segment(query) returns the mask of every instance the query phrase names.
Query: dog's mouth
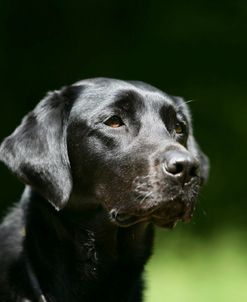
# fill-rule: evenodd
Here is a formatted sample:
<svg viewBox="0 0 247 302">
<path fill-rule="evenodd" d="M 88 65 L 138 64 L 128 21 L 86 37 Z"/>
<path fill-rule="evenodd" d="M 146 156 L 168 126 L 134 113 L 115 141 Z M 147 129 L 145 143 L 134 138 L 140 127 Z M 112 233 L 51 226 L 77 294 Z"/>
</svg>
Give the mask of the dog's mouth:
<svg viewBox="0 0 247 302">
<path fill-rule="evenodd" d="M 118 211 L 114 208 L 110 213 L 110 217 L 113 223 L 121 227 L 129 227 L 138 223 L 145 222 L 150 222 L 160 227 L 167 228 L 173 228 L 178 221 L 189 222 L 192 218 L 195 209 L 194 202 L 189 202 L 187 203 L 183 201 L 177 200 L 171 200 L 173 201 L 165 202 L 141 213 L 136 212 L 136 213 L 124 211 Z"/>
<path fill-rule="evenodd" d="M 152 221 L 158 226 L 166 228 L 171 228 L 175 226 L 178 221 L 188 222 L 192 219 L 195 208 L 194 202 L 191 202 L 185 203 L 181 201 L 177 202 L 171 201 L 173 202 L 169 202 L 164 208 L 157 209 L 153 214 L 152 217 Z"/>
<path fill-rule="evenodd" d="M 178 182 L 174 181 L 161 182 L 159 175 L 155 174 L 136 178 L 133 183 L 133 189 L 129 198 L 130 202 L 119 202 L 117 207 L 110 210 L 110 218 L 112 222 L 121 227 L 128 227 L 138 223 L 145 222 L 151 223 L 164 228 L 171 228 L 175 226 L 178 221 L 189 222 L 193 215 L 195 208 L 195 204 L 199 191 L 200 186 L 198 178 L 195 178 L 182 186 Z"/>
</svg>

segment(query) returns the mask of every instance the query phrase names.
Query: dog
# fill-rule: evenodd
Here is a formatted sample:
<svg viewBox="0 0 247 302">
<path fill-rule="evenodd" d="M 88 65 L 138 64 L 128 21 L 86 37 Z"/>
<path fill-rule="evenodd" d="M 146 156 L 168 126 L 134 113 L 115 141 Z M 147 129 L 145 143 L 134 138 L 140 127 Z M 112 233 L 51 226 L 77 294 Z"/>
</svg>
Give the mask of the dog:
<svg viewBox="0 0 247 302">
<path fill-rule="evenodd" d="M 182 98 L 169 95 L 150 85 L 136 81 L 126 81 L 104 78 L 97 78 L 81 81 L 48 94 L 31 112 L 26 115 L 17 129 L 3 141 L 0 147 L 0 159 L 26 186 L 20 201 L 4 219 L 0 227 L 0 301 L 5 302 L 21 301 L 44 302 L 74 302 L 79 301 L 142 302 L 143 285 L 142 274 L 144 267 L 152 252 L 155 225 L 165 228 L 171 228 L 179 221 L 189 221 L 192 216 L 199 191 L 208 176 L 209 164 L 206 156 L 199 147 L 193 135 L 190 113 L 186 103 Z"/>
</svg>

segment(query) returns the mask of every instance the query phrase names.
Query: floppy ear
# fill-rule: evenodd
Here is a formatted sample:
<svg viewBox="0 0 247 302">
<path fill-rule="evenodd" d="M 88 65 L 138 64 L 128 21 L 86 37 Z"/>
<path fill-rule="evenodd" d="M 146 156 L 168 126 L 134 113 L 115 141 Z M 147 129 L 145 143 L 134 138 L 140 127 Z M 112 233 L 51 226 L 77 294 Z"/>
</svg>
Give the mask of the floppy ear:
<svg viewBox="0 0 247 302">
<path fill-rule="evenodd" d="M 15 130 L 13 134 L 6 138 L 0 146 L 0 158 L 19 179 L 36 190 L 54 206 L 58 210 L 64 207 L 69 199 L 72 188 L 72 179 L 70 171 L 70 165 L 67 151 L 66 134 L 68 118 L 73 101 L 81 88 L 78 86 L 69 86 L 61 90 L 50 93 L 37 105 L 35 109 L 26 115 L 19 127 Z"/>
<path fill-rule="evenodd" d="M 188 147 L 199 161 L 200 163 L 200 172 L 201 184 L 204 184 L 207 180 L 208 179 L 210 166 L 208 157 L 206 156 L 204 152 L 202 152 L 192 133 L 189 135 L 188 142 Z"/>
<path fill-rule="evenodd" d="M 193 134 L 192 123 L 191 119 L 192 120 L 189 108 L 187 104 L 188 102 L 186 103 L 183 98 L 179 97 L 174 97 L 178 109 L 183 111 L 186 115 L 187 116 L 190 127 L 190 132 L 188 137 L 187 146 L 190 151 L 199 161 L 200 163 L 200 172 L 201 184 L 203 184 L 207 181 L 209 173 L 210 166 L 208 157 L 203 153 L 196 140 Z"/>
</svg>

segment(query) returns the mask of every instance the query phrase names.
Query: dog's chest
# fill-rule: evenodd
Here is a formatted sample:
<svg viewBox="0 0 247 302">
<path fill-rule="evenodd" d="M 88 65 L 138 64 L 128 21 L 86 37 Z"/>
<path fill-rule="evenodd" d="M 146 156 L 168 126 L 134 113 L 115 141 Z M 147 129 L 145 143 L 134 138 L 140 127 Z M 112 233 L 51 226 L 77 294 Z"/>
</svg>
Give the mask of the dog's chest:
<svg viewBox="0 0 247 302">
<path fill-rule="evenodd" d="M 141 226 L 136 226 L 131 229 L 121 229 L 114 233 L 109 232 L 108 236 L 101 236 L 101 233 L 91 231 L 84 234 L 83 239 L 78 247 L 78 252 L 81 252 L 78 256 L 79 261 L 77 267 L 80 277 L 76 280 L 81 280 L 77 287 L 86 289 L 84 297 L 85 301 L 116 301 L 116 296 L 119 301 L 130 301 L 126 298 L 134 293 L 139 285 L 143 268 L 149 257 L 152 249 L 153 231 L 152 226 L 141 230 Z"/>
<path fill-rule="evenodd" d="M 108 275 L 108 279 L 113 274 L 115 279 L 117 275 L 127 271 L 140 270 L 145 264 L 151 254 L 153 241 L 153 226 L 144 226 L 138 225 L 127 229 L 120 229 L 112 231 L 108 231 L 108 236 L 104 233 L 102 236 L 102 231 L 100 232 L 86 230 L 81 237 L 77 246 L 78 259 L 81 264 L 77 267 L 80 269 L 84 276 L 90 279 L 104 279 L 104 276 Z"/>
</svg>

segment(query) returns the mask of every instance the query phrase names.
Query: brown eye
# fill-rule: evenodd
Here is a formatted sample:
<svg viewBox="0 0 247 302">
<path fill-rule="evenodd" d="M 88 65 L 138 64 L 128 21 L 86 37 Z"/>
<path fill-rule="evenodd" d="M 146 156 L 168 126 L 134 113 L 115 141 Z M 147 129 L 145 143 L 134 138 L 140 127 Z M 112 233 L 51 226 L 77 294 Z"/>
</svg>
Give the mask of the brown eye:
<svg viewBox="0 0 247 302">
<path fill-rule="evenodd" d="M 184 133 L 184 128 L 182 124 L 180 123 L 176 123 L 175 128 L 175 130 L 176 134 L 180 134 Z"/>
<path fill-rule="evenodd" d="M 110 127 L 114 128 L 118 128 L 124 125 L 124 124 L 121 118 L 117 116 L 113 116 L 111 117 L 104 122 L 104 124 Z"/>
</svg>

